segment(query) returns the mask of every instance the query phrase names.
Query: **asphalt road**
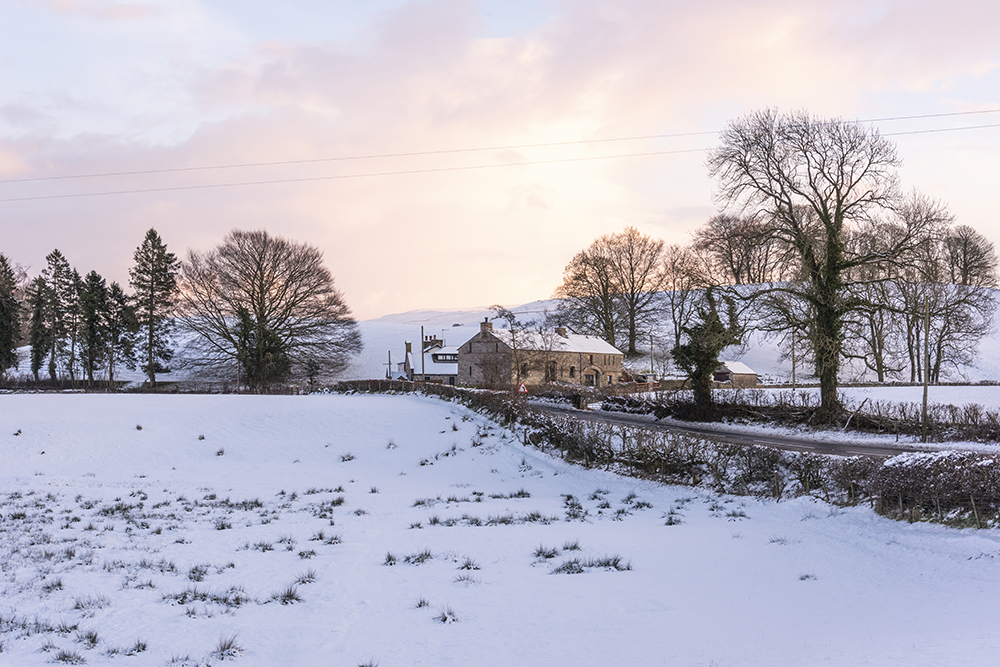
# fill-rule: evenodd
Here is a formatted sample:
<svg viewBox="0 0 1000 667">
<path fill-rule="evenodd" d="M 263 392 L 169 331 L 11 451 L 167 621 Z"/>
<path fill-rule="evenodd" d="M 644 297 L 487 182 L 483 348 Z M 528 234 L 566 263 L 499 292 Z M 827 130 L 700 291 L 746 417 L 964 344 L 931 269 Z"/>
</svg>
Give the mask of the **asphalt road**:
<svg viewBox="0 0 1000 667">
<path fill-rule="evenodd" d="M 575 419 L 621 424 L 664 431 L 701 436 L 715 441 L 741 445 L 761 445 L 784 450 L 843 456 L 854 456 L 858 455 L 888 457 L 911 451 L 927 451 L 902 445 L 898 447 L 885 447 L 861 442 L 839 441 L 821 441 L 774 434 L 742 433 L 715 428 L 699 423 L 682 424 L 653 421 L 647 417 L 614 412 L 588 411 L 549 404 L 531 403 L 531 407 L 546 412 Z"/>
</svg>

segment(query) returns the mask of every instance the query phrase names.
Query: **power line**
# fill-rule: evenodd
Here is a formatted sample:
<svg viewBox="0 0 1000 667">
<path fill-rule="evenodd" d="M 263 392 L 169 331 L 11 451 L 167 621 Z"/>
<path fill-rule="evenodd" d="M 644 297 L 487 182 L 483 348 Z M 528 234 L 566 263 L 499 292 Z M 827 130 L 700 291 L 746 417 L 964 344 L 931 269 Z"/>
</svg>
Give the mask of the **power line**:
<svg viewBox="0 0 1000 667">
<path fill-rule="evenodd" d="M 719 134 L 718 130 L 706 131 L 658 134 L 556 142 L 479 147 L 391 153 L 277 161 L 269 161 L 139 170 L 132 170 L 10 179 L 0 179 L 0 184 L 110 177 L 192 172 L 213 170 L 328 163 L 332 162 L 455 154 L 491 151 L 594 144 L 617 142 L 701 136 Z M 854 122 L 863 123 L 889 122 L 1000 113 L 1000 109 L 981 110 L 863 119 Z M 974 127 L 892 133 L 883 136 L 951 131 L 958 129 L 979 129 L 996 125 L 984 125 Z"/>
<path fill-rule="evenodd" d="M 280 166 L 391 158 L 454 154 L 464 153 L 549 147 L 668 138 L 717 134 L 717 130 L 698 132 L 665 134 L 556 142 L 529 144 L 407 152 L 277 161 L 155 169 L 41 177 L 34 177 L 18 179 L 2 179 L 0 183 L 18 183 L 38 181 L 61 180 L 119 176 L 142 175 L 269 166 Z"/>
<path fill-rule="evenodd" d="M 882 136 L 896 136 L 922 134 L 949 132 L 1000 127 L 1000 124 L 985 124 L 987 125 L 967 126 L 948 128 L 943 128 L 924 130 L 916 130 L 882 134 Z"/>
<path fill-rule="evenodd" d="M 201 190 L 232 187 L 310 182 L 384 176 L 389 176 L 458 171 L 577 162 L 636 157 L 705 152 L 706 148 L 649 152 L 531 161 L 492 164 L 390 171 L 310 177 L 222 183 L 120 190 L 8 198 L 0 199 L 0 203 L 9 202 L 75 198 L 99 196 L 166 192 L 188 190 Z"/>
</svg>

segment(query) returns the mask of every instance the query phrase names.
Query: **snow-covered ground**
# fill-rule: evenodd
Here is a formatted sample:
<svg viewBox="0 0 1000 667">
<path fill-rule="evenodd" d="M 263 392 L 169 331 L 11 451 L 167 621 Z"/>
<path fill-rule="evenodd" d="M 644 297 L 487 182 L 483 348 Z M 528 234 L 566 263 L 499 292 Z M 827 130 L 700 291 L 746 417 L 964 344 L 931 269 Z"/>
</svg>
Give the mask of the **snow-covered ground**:
<svg viewBox="0 0 1000 667">
<path fill-rule="evenodd" d="M 51 395 L 0 395 L 0 665 L 27 666 L 82 659 L 93 665 L 214 665 L 229 657 L 234 665 L 714 665 L 995 665 L 1000 646 L 995 620 L 1000 614 L 1000 533 L 888 521 L 863 507 L 839 510 L 809 497 L 779 502 L 727 497 L 579 468 L 520 445 L 512 435 L 458 405 L 420 396 L 245 396 Z"/>
</svg>

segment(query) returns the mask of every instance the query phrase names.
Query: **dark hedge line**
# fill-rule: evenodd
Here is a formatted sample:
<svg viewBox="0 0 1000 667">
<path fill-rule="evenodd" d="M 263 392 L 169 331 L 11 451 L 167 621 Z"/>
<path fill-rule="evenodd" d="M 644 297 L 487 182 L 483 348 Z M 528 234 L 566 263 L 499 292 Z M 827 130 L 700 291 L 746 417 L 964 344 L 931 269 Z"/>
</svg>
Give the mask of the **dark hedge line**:
<svg viewBox="0 0 1000 667">
<path fill-rule="evenodd" d="M 876 457 L 842 457 L 791 452 L 760 446 L 735 445 L 635 426 L 592 422 L 555 416 L 531 408 L 524 400 L 505 392 L 478 391 L 438 385 L 419 386 L 409 382 L 365 381 L 339 384 L 339 391 L 398 392 L 418 391 L 455 400 L 513 430 L 528 444 L 558 453 L 564 460 L 666 483 L 711 489 L 719 493 L 781 499 L 809 495 L 839 506 L 866 504 L 887 517 L 911 521 L 930 520 L 957 526 L 1000 526 L 1000 466 L 993 456 L 968 452 L 907 453 L 887 459 Z"/>
<path fill-rule="evenodd" d="M 721 421 L 791 425 L 812 425 L 819 405 L 816 395 L 810 392 L 767 392 L 756 389 L 721 392 L 708 414 L 697 408 L 687 396 L 681 393 L 663 394 L 653 398 L 648 395 L 608 396 L 601 404 L 604 410 L 653 415 L 660 419 L 666 417 L 694 421 Z M 978 404 L 955 405 L 930 403 L 928 407 L 928 439 L 933 442 L 963 441 L 984 442 L 1000 442 L 1000 410 L 989 410 Z M 922 434 L 922 406 L 918 403 L 864 400 L 860 406 L 848 406 L 838 425 L 846 430 L 870 433 L 885 433 L 917 437 Z"/>
</svg>

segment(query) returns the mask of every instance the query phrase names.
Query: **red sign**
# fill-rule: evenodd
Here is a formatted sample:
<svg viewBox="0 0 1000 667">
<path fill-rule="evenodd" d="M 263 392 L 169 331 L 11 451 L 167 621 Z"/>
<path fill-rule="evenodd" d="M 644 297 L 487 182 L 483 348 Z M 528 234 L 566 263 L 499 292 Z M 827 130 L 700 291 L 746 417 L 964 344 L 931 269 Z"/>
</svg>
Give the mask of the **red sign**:
<svg viewBox="0 0 1000 667">
<path fill-rule="evenodd" d="M 519 387 L 518 392 L 519 393 L 528 393 L 525 383 L 522 382 Z"/>
</svg>

